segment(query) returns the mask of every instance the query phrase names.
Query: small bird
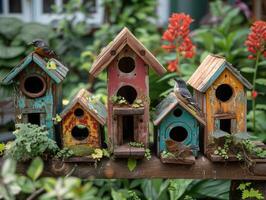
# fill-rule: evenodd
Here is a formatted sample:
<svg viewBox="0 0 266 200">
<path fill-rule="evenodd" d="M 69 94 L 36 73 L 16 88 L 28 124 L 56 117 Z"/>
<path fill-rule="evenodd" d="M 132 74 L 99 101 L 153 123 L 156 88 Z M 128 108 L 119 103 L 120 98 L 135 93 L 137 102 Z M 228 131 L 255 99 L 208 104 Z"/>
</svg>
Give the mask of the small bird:
<svg viewBox="0 0 266 200">
<path fill-rule="evenodd" d="M 50 49 L 48 45 L 44 40 L 40 39 L 35 39 L 28 45 L 33 45 L 35 50 L 35 54 L 36 53 L 41 56 L 47 58 L 57 58 L 57 56 L 55 52 L 51 49 Z"/>
<path fill-rule="evenodd" d="M 193 153 L 192 149 L 188 146 L 185 145 L 180 142 L 177 142 L 171 139 L 169 139 L 165 141 L 166 145 L 168 151 L 172 153 L 178 158 L 183 158 L 183 159 L 189 156 L 193 155 Z"/>
<path fill-rule="evenodd" d="M 175 78 L 176 83 L 174 89 L 175 94 L 180 98 L 184 100 L 190 105 L 197 109 L 199 111 L 200 111 L 200 107 L 199 109 L 198 105 L 189 91 L 186 84 L 184 80 Z"/>
</svg>

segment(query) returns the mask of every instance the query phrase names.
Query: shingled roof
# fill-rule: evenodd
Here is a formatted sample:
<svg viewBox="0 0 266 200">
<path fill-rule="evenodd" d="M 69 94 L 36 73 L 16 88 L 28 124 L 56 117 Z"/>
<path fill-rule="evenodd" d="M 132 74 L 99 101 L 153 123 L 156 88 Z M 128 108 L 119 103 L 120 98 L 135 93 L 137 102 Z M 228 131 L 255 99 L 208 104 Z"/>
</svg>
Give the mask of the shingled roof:
<svg viewBox="0 0 266 200">
<path fill-rule="evenodd" d="M 103 48 L 101 52 L 96 59 L 92 66 L 90 70 L 90 74 L 94 76 L 96 76 L 108 66 L 112 61 L 127 44 L 137 55 L 138 55 L 151 67 L 152 67 L 157 74 L 160 75 L 164 74 L 166 71 L 165 69 L 153 55 L 149 50 L 147 50 L 141 42 L 126 28 L 124 28 L 115 38 L 112 42 L 111 42 L 104 48 Z"/>
<path fill-rule="evenodd" d="M 157 126 L 177 105 L 179 105 L 194 117 L 198 120 L 201 124 L 206 125 L 206 123 L 203 116 L 196 110 L 196 108 L 191 105 L 190 106 L 176 95 L 175 92 L 172 92 L 156 106 L 155 117 L 153 123 Z"/>
<path fill-rule="evenodd" d="M 191 85 L 193 88 L 201 92 L 205 92 L 221 74 L 225 69 L 227 69 L 243 84 L 246 88 L 251 89 L 252 85 L 241 75 L 239 71 L 235 68 L 228 62 L 227 62 L 225 58 L 220 56 L 214 55 L 208 55 L 203 61 L 200 65 L 187 82 L 187 84 Z"/>
<path fill-rule="evenodd" d="M 14 78 L 32 62 L 36 63 L 38 67 L 39 67 L 49 75 L 57 84 L 64 80 L 68 72 L 69 71 L 67 67 L 66 67 L 61 63 L 57 60 L 53 58 L 51 59 L 47 62 L 37 54 L 33 52 L 34 53 L 31 53 L 26 57 L 16 66 L 3 78 L 2 83 L 5 84 L 10 84 Z M 55 69 L 51 69 L 47 68 L 47 63 L 50 62 L 54 62 L 56 65 Z"/>
<path fill-rule="evenodd" d="M 72 100 L 64 109 L 59 116 L 63 119 L 74 106 L 78 103 L 82 106 L 82 108 L 95 118 L 99 123 L 103 125 L 106 123 L 107 115 L 106 107 L 89 92 L 87 90 L 83 89 L 81 89 L 75 96 Z"/>
</svg>

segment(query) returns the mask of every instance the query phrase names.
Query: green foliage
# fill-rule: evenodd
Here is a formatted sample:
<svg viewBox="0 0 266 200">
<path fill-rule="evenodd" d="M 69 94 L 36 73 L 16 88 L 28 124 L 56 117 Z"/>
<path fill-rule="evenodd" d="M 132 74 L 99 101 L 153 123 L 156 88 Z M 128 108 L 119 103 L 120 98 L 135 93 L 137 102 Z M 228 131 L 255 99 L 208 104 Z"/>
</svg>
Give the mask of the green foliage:
<svg viewBox="0 0 266 200">
<path fill-rule="evenodd" d="M 128 166 L 129 171 L 132 171 L 136 168 L 137 164 L 137 160 L 133 158 L 129 157 L 131 158 L 128 158 L 127 166 Z"/>
<path fill-rule="evenodd" d="M 40 157 L 36 157 L 32 162 L 29 168 L 28 167 L 27 173 L 28 177 L 30 177 L 33 181 L 37 180 L 37 179 L 41 174 L 43 170 L 44 166 L 42 159 Z"/>
<path fill-rule="evenodd" d="M 123 105 L 127 105 L 128 103 L 124 97 L 114 95 L 114 96 L 111 97 L 111 100 L 113 104 Z"/>
<path fill-rule="evenodd" d="M 147 160 L 150 160 L 151 158 L 151 150 L 148 148 L 145 149 L 145 154 L 144 155 Z"/>
<path fill-rule="evenodd" d="M 73 155 L 76 156 L 89 156 L 94 152 L 94 148 L 90 147 L 86 145 L 72 145 L 74 146 L 70 146 L 69 149 L 73 151 Z"/>
<path fill-rule="evenodd" d="M 56 153 L 55 158 L 61 159 L 59 158 L 63 159 L 71 157 L 75 154 L 74 153 L 71 149 L 64 147 L 65 148 L 61 149 Z"/>
<path fill-rule="evenodd" d="M 263 200 L 264 198 L 263 194 L 258 190 L 255 190 L 255 189 L 251 187 L 251 183 L 249 182 L 245 183 L 241 183 L 238 187 L 237 189 L 241 191 L 242 195 L 241 196 L 243 200 L 246 199 L 250 199 L 250 198 L 259 200 Z"/>
<path fill-rule="evenodd" d="M 5 149 L 5 144 L 4 143 L 0 143 L 0 155 L 1 157 L 4 153 Z"/>
<path fill-rule="evenodd" d="M 56 145 L 55 141 L 54 141 L 48 137 L 48 133 L 45 129 L 45 127 L 40 127 L 36 125 L 28 124 L 17 124 L 14 133 L 16 137 L 15 141 L 14 141 L 7 145 L 6 156 L 15 160 L 20 161 L 26 161 L 34 158 L 38 156 L 42 156 L 52 154 L 53 156 L 58 149 L 57 145 Z"/>
<path fill-rule="evenodd" d="M 129 146 L 140 148 L 144 148 L 144 144 L 139 142 L 129 142 Z"/>
</svg>

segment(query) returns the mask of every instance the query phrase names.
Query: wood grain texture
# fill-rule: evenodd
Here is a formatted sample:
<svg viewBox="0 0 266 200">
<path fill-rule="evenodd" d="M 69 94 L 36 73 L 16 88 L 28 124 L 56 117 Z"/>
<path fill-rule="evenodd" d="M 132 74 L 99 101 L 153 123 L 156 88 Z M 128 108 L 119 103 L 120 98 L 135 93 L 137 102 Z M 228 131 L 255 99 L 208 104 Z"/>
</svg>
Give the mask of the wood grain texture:
<svg viewBox="0 0 266 200">
<path fill-rule="evenodd" d="M 187 165 L 165 164 L 161 163 L 160 159 L 154 156 L 149 161 L 145 159 L 138 161 L 136 169 L 132 172 L 129 171 L 127 167 L 127 159 L 119 160 L 104 160 L 98 163 L 96 169 L 94 163 L 65 163 L 61 161 L 52 160 L 46 161 L 43 176 L 62 176 L 67 174 L 74 168 L 73 176 L 79 177 L 84 179 L 93 178 L 125 178 L 129 179 L 140 178 L 171 178 L 194 179 L 220 179 L 243 180 L 266 180 L 266 176 L 257 176 L 248 171 L 242 164 L 233 162 L 234 163 L 213 163 L 205 157 L 199 157 L 196 160 L 194 165 Z M 25 173 L 30 163 L 26 163 L 24 164 L 18 164 L 18 173 Z M 0 165 L 4 164 L 0 157 Z"/>
</svg>

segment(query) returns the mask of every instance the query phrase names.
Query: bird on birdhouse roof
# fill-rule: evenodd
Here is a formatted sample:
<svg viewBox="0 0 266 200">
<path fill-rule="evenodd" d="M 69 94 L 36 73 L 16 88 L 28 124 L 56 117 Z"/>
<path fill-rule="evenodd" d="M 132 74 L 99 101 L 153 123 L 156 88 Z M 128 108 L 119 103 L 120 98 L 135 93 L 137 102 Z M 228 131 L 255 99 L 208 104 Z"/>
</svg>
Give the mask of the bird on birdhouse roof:
<svg viewBox="0 0 266 200">
<path fill-rule="evenodd" d="M 200 107 L 199 109 L 198 105 L 189 91 L 186 84 L 184 80 L 176 78 L 174 79 L 176 83 L 174 89 L 175 94 L 181 99 L 188 103 L 190 105 L 191 105 L 199 111 L 200 111 Z"/>
<path fill-rule="evenodd" d="M 36 53 L 41 56 L 47 58 L 57 58 L 57 56 L 55 52 L 51 49 L 50 48 L 46 42 L 44 40 L 40 39 L 35 39 L 28 45 L 33 45 L 35 50 L 34 49 L 35 53 Z"/>
</svg>

